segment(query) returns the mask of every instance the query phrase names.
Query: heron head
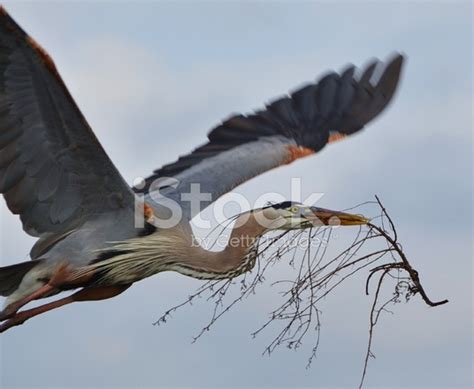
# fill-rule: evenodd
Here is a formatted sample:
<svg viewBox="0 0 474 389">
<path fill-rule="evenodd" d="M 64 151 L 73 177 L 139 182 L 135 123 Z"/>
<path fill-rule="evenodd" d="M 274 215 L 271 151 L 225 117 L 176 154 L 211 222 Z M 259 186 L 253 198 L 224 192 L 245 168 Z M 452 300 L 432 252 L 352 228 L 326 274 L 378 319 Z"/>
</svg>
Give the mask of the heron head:
<svg viewBox="0 0 474 389">
<path fill-rule="evenodd" d="M 358 215 L 311 206 L 307 206 L 298 202 L 285 201 L 262 208 L 262 214 L 271 222 L 269 229 L 287 230 L 294 229 L 302 229 L 321 226 L 340 226 L 362 225 L 366 224 L 370 221 L 361 215 Z"/>
</svg>

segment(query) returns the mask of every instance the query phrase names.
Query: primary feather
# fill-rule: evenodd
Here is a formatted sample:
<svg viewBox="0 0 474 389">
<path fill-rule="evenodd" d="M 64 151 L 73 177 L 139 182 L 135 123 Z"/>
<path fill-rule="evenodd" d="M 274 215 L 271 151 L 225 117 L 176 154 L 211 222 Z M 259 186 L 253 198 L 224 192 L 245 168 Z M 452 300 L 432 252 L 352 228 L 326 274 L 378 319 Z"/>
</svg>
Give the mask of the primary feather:
<svg viewBox="0 0 474 389">
<path fill-rule="evenodd" d="M 163 195 L 179 203 L 186 217 L 191 218 L 222 195 L 245 181 L 266 171 L 312 153 L 318 152 L 328 143 L 359 131 L 385 108 L 392 99 L 399 81 L 404 56 L 397 54 L 387 64 L 377 61 L 370 63 L 361 73 L 360 77 L 355 76 L 355 68 L 353 64 L 340 74 L 332 72 L 321 78 L 318 82 L 304 86 L 284 97 L 275 100 L 266 105 L 265 109 L 246 115 L 236 114 L 225 120 L 208 134 L 208 142 L 174 162 L 155 170 L 154 174 L 146 179 L 144 187 L 135 190 L 139 192 L 155 192 L 158 188 Z M 201 203 L 201 209 L 191 210 L 187 201 L 182 201 L 181 194 L 190 192 L 192 183 L 199 183 L 201 192 L 211 194 L 210 200 Z M 177 179 L 174 187 L 164 187 L 159 184 L 164 177 Z M 377 67 L 381 74 L 378 80 L 373 80 L 373 74 Z M 147 199 L 153 204 L 151 195 Z"/>
</svg>

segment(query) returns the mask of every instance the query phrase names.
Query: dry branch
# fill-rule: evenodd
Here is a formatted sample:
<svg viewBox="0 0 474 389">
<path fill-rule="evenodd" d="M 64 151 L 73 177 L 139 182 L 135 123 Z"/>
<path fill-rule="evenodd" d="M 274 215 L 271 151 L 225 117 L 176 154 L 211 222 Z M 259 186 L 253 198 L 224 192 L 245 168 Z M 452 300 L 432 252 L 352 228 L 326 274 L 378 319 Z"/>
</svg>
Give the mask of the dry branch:
<svg viewBox="0 0 474 389">
<path fill-rule="evenodd" d="M 307 366 L 314 360 L 318 349 L 321 331 L 321 311 L 317 305 L 346 280 L 362 270 L 369 268 L 365 288 L 368 296 L 371 282 L 374 276 L 379 275 L 370 314 L 368 343 L 359 388 L 363 386 L 369 359 L 373 354 L 371 350 L 374 330 L 381 313 L 386 310 L 387 305 L 401 301 L 402 296 L 407 300 L 418 293 L 426 304 L 433 307 L 447 303 L 447 300 L 434 302 L 430 299 L 422 286 L 418 272 L 412 267 L 398 240 L 398 236 L 395 225 L 377 195 L 375 201 L 362 204 L 376 205 L 380 210 L 380 214 L 358 230 L 355 238 L 349 246 L 336 254 L 329 254 L 328 246 L 332 236 L 332 227 L 316 227 L 306 230 L 286 231 L 276 236 L 263 240 L 259 244 L 256 266 L 253 270 L 234 279 L 207 282 L 183 302 L 166 311 L 154 324 L 160 324 L 166 322 L 170 315 L 183 306 L 192 304 L 196 298 L 207 296 L 206 301 L 214 301 L 210 320 L 193 339 L 193 343 L 206 332 L 226 313 L 238 303 L 255 293 L 258 286 L 265 281 L 265 277 L 269 269 L 277 264 L 288 264 L 296 275 L 291 279 L 282 279 L 274 281 L 271 286 L 279 289 L 283 302 L 269 313 L 269 318 L 251 335 L 255 337 L 272 326 L 283 323 L 278 333 L 262 352 L 269 355 L 280 346 L 285 346 L 290 349 L 299 349 L 310 332 L 315 334 Z M 380 305 L 380 293 L 387 278 L 395 281 L 394 291 L 391 298 Z M 228 300 L 229 291 L 238 284 L 237 297 L 232 297 Z M 377 242 L 382 243 L 379 247 L 367 250 L 367 246 L 375 246 Z M 301 241 L 306 242 L 301 256 Z M 311 243 L 315 241 L 320 242 L 315 248 Z M 380 225 L 374 224 L 374 220 L 380 221 Z"/>
</svg>

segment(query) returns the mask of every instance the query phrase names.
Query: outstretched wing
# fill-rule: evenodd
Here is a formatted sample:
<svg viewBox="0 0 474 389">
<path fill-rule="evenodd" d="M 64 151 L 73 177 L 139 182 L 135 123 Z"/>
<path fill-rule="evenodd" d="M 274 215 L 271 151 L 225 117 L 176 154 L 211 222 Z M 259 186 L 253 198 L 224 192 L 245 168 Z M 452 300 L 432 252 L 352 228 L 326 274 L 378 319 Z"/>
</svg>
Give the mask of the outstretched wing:
<svg viewBox="0 0 474 389">
<path fill-rule="evenodd" d="M 366 67 L 359 77 L 355 76 L 355 66 L 350 66 L 340 74 L 333 72 L 323 77 L 316 83 L 308 85 L 267 105 L 265 110 L 246 115 L 234 115 L 212 130 L 208 136 L 208 142 L 187 155 L 180 157 L 176 162 L 163 166 L 146 179 L 142 190 L 149 191 L 149 202 L 153 204 L 150 197 L 159 198 L 155 195 L 158 189 L 160 194 L 180 203 L 185 216 L 191 218 L 222 195 L 249 179 L 271 169 L 319 151 L 327 144 L 359 131 L 385 108 L 392 98 L 398 84 L 403 61 L 402 55 L 397 54 L 386 65 L 376 60 Z M 191 188 L 192 183 L 199 184 L 200 192 L 209 195 L 208 200 L 201 202 L 200 207 L 191 209 L 189 199 L 198 196 L 195 192 L 199 187 Z M 380 75 L 374 84 L 373 79 L 375 69 Z M 162 182 L 167 183 L 172 185 L 163 187 Z M 163 180 L 166 176 L 175 180 Z M 185 194 L 184 201 L 181 194 Z"/>
<path fill-rule="evenodd" d="M 80 225 L 89 218 L 133 204 L 133 193 L 116 169 L 97 140 L 88 124 L 76 105 L 59 75 L 53 62 L 47 53 L 17 25 L 4 9 L 0 6 L 0 193 L 4 194 L 7 205 L 12 212 L 20 215 L 24 230 L 32 236 L 50 239 Z"/>
</svg>

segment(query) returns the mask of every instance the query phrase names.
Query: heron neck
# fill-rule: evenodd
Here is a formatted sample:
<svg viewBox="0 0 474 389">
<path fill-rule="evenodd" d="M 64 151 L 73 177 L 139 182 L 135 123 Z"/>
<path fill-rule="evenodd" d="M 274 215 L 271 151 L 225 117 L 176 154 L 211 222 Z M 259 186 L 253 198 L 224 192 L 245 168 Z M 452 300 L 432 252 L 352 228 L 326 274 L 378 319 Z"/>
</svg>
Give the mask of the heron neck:
<svg viewBox="0 0 474 389">
<path fill-rule="evenodd" d="M 207 250 L 198 244 L 191 245 L 190 250 L 182 254 L 172 269 L 170 269 L 195 278 L 206 279 L 215 279 L 232 278 L 249 270 L 255 265 L 256 253 L 259 238 L 265 233 L 266 228 L 259 224 L 253 215 L 249 213 L 243 215 L 237 219 L 231 234 L 227 245 L 224 250 L 215 252 Z"/>
</svg>

